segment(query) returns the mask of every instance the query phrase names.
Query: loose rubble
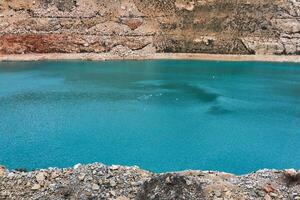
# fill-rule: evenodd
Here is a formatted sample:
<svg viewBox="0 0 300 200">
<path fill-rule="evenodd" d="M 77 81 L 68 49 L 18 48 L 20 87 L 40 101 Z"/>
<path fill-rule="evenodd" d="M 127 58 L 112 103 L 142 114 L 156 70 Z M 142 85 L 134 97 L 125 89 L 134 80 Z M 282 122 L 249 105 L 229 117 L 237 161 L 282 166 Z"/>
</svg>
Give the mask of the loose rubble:
<svg viewBox="0 0 300 200">
<path fill-rule="evenodd" d="M 139 200 L 152 199 L 182 199 L 197 200 L 202 199 L 213 200 L 230 199 L 234 200 L 253 199 L 270 200 L 275 199 L 300 200 L 300 171 L 292 170 L 262 170 L 249 174 L 241 176 L 236 176 L 232 174 L 208 171 L 185 171 L 181 172 L 156 174 L 135 167 L 113 166 L 108 166 L 98 163 L 86 165 L 77 165 L 72 168 L 63 168 L 65 169 L 52 168 L 28 172 L 10 171 L 0 166 L 0 199 L 52 199 L 56 200 L 69 199 L 109 199 L 124 200 L 135 199 Z"/>
</svg>

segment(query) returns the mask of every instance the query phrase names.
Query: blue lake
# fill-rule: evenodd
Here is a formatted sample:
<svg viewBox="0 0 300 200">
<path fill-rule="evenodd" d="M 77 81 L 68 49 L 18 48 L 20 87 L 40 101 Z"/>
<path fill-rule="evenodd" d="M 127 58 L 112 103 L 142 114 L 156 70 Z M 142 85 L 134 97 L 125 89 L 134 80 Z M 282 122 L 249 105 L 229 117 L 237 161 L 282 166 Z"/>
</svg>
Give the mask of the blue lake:
<svg viewBox="0 0 300 200">
<path fill-rule="evenodd" d="M 246 173 L 263 168 L 300 168 L 300 64 L 284 63 L 193 61 L 157 60 L 159 61 L 110 61 L 106 62 L 80 61 L 4 62 L 0 63 L 0 163 L 11 169 L 18 168 L 26 168 L 30 169 L 52 167 L 68 167 L 78 163 L 101 162 L 107 164 L 136 165 L 155 172 L 161 172 L 190 169 L 211 170 L 218 170 L 240 174 Z"/>
</svg>

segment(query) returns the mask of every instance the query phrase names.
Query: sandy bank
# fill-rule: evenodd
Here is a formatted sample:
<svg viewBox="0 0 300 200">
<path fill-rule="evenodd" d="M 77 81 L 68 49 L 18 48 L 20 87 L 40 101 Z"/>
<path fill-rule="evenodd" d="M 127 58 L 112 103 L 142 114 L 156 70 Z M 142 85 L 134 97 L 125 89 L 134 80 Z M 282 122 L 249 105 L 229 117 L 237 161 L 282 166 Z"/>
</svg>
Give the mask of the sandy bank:
<svg viewBox="0 0 300 200">
<path fill-rule="evenodd" d="M 202 54 L 180 53 L 165 53 L 147 54 L 141 55 L 137 54 L 123 55 L 116 55 L 109 53 L 99 53 L 101 54 L 93 53 L 66 53 L 68 54 L 60 53 L 51 53 L 47 54 L 24 54 L 4 55 L 0 55 L 0 61 L 26 61 L 49 60 L 109 60 L 150 60 L 169 59 L 174 60 L 178 59 L 195 60 L 207 60 L 230 61 L 256 61 L 279 62 L 293 62 L 300 63 L 300 56 L 266 55 L 232 55 L 210 54 Z"/>
</svg>

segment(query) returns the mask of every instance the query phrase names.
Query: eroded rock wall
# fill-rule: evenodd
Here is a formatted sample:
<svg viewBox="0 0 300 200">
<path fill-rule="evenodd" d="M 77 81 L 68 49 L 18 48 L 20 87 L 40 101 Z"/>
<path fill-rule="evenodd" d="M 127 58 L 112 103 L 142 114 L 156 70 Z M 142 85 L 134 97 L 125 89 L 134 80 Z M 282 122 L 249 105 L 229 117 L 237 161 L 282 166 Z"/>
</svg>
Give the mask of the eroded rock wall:
<svg viewBox="0 0 300 200">
<path fill-rule="evenodd" d="M 300 54 L 300 0 L 294 0 L 155 0 L 28 0 L 1 0 L 0 5 L 0 53 L 6 54 L 35 53 L 59 53 L 92 52 L 100 53 L 105 52 L 114 52 L 116 48 L 125 51 L 141 51 L 145 53 L 161 52 L 239 54 Z"/>
</svg>

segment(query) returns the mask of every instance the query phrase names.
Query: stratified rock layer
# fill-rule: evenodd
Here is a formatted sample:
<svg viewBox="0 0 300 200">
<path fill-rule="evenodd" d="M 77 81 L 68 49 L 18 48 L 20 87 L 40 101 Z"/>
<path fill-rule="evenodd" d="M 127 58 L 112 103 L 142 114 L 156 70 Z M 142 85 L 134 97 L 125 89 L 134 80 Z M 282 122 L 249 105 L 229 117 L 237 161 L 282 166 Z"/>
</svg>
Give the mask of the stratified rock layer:
<svg viewBox="0 0 300 200">
<path fill-rule="evenodd" d="M 53 168 L 31 172 L 9 171 L 0 166 L 0 199 L 51 199 L 55 200 L 72 199 L 108 199 L 127 200 L 131 199 L 144 200 L 152 199 L 163 200 L 169 200 L 173 199 L 180 200 L 184 199 L 193 200 L 206 200 L 223 199 L 230 200 L 259 199 L 265 200 L 278 199 L 300 200 L 300 172 L 293 170 L 280 171 L 272 170 L 263 170 L 250 174 L 242 176 L 236 176 L 231 174 L 216 172 L 189 171 L 174 173 L 156 174 L 145 171 L 135 167 L 107 166 L 98 163 L 83 166 L 77 165 L 72 168 L 61 169 Z"/>
<path fill-rule="evenodd" d="M 0 53 L 5 54 L 38 53 L 78 53 L 82 52 L 89 53 L 94 52 L 98 53 L 109 52 L 113 53 L 116 47 L 125 51 L 135 51 L 144 50 L 143 53 L 153 53 L 162 52 L 237 54 L 300 54 L 300 0 L 294 0 L 172 0 L 45 0 L 1 0 L 0 5 Z"/>
</svg>

